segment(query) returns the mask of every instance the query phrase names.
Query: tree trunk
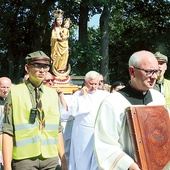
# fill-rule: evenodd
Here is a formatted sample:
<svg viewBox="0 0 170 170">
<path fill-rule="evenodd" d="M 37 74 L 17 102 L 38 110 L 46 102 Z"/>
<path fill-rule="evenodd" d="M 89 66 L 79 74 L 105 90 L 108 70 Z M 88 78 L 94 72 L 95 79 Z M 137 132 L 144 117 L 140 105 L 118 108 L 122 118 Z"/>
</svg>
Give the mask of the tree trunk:
<svg viewBox="0 0 170 170">
<path fill-rule="evenodd" d="M 37 35 L 34 39 L 32 43 L 32 47 L 33 51 L 41 50 L 45 52 L 46 51 L 48 51 L 49 47 L 46 48 L 44 45 L 44 41 L 49 41 L 49 45 L 50 43 L 50 41 L 51 31 L 49 35 L 48 31 L 47 33 L 49 25 L 48 23 L 49 17 L 49 12 L 52 5 L 54 4 L 55 0 L 45 0 L 43 4 L 41 1 L 37 2 L 40 4 L 36 4 L 39 6 L 39 10 L 37 10 L 37 13 L 42 17 L 38 20 L 39 22 L 38 32 L 36 29 L 37 33 Z"/>
<path fill-rule="evenodd" d="M 20 57 L 18 61 L 18 66 L 19 66 L 16 72 L 17 73 L 16 76 L 16 80 L 14 81 L 17 81 L 13 83 L 19 83 L 21 79 L 22 78 L 23 78 L 25 72 L 26 74 L 25 67 L 25 57 L 23 60 L 23 57 Z M 23 55 L 25 54 L 19 54 L 22 56 L 27 57 Z"/>
<path fill-rule="evenodd" d="M 105 5 L 103 9 L 103 11 L 100 18 L 100 23 L 101 39 L 101 54 L 102 58 L 101 63 L 101 73 L 102 73 L 107 84 L 110 84 L 109 75 L 109 38 L 108 34 L 109 28 L 109 9 L 108 5 Z"/>
<path fill-rule="evenodd" d="M 79 26 L 79 42 L 82 44 L 87 44 L 88 39 L 87 32 L 88 15 L 89 10 L 87 4 L 86 5 L 86 0 L 82 0 L 81 4 L 80 5 L 80 11 Z"/>
<path fill-rule="evenodd" d="M 14 62 L 13 51 L 13 47 L 12 49 L 11 45 L 9 45 L 8 50 L 8 58 L 7 56 L 8 60 L 8 75 L 11 80 L 12 81 L 13 81 L 14 69 Z"/>
</svg>

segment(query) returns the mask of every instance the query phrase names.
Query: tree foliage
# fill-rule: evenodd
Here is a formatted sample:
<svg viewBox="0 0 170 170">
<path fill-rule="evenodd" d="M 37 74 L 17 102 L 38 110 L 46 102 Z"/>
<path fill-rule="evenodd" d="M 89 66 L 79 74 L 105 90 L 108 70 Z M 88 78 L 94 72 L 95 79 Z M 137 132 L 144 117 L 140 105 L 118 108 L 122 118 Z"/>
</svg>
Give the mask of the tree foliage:
<svg viewBox="0 0 170 170">
<path fill-rule="evenodd" d="M 55 8 L 58 7 L 64 11 L 64 17 L 66 18 L 70 17 L 72 21 L 72 25 L 70 29 L 70 35 L 69 44 L 70 48 L 69 59 L 72 69 L 71 74 L 84 75 L 87 71 L 92 70 L 100 71 L 103 70 L 101 63 L 105 64 L 105 60 L 109 60 L 109 67 L 105 70 L 109 75 L 111 83 L 116 80 L 128 81 L 128 68 L 127 64 L 129 57 L 133 52 L 144 49 L 154 52 L 159 51 L 169 56 L 170 51 L 170 32 L 169 28 L 170 24 L 170 0 L 161 0 L 157 1 L 153 0 L 119 0 L 115 1 L 111 0 L 76 0 L 72 1 L 66 0 L 60 0 L 56 2 L 55 0 L 37 0 L 33 1 L 23 0 L 1 0 L 0 3 L 1 20 L 0 27 L 0 49 L 0 76 L 9 76 L 15 84 L 24 74 L 24 58 L 29 53 L 36 50 L 42 50 L 50 56 L 50 39 L 52 27 L 52 23 L 54 20 L 52 13 Z M 102 13 L 104 5 L 108 5 L 110 9 L 109 16 L 109 26 L 108 31 L 109 45 L 109 57 L 103 58 L 103 54 L 100 52 L 105 50 L 106 46 L 101 47 L 101 32 L 100 28 L 96 29 L 92 28 L 88 28 L 87 22 L 92 15 Z M 82 11 L 81 5 L 85 5 L 86 11 Z M 166 76 L 170 77 L 167 70 Z M 79 33 L 75 33 L 79 27 Z"/>
<path fill-rule="evenodd" d="M 110 40 L 110 63 L 109 63 L 111 78 L 111 82 L 112 82 L 118 79 L 127 82 L 129 78 L 128 75 L 127 64 L 130 55 L 136 51 L 141 50 L 148 50 L 154 53 L 157 51 L 159 51 L 168 56 L 170 52 L 169 44 L 170 46 L 170 33 L 169 35 L 170 17 L 169 13 L 170 11 L 170 2 L 163 0 L 158 1 L 150 0 L 136 0 L 130 1 L 132 0 L 127 0 L 122 2 L 117 3 L 112 9 L 110 23 L 110 36 L 109 34 Z M 165 73 L 168 74 L 168 71 Z"/>
<path fill-rule="evenodd" d="M 49 11 L 51 11 L 52 5 L 55 1 L 48 0 L 40 1 L 42 0 L 33 1 L 11 0 L 13 1 L 7 0 L 0 0 L 0 7 L 1 17 L 1 46 L 1 75 L 5 75 L 10 77 L 13 81 L 17 80 L 22 76 L 24 69 L 24 59 L 27 54 L 33 51 L 38 50 L 42 50 L 49 53 L 49 49 L 47 44 L 49 44 L 50 31 L 51 27 L 50 24 L 50 20 L 51 20 Z"/>
<path fill-rule="evenodd" d="M 94 70 L 98 71 L 100 70 L 101 56 L 99 55 L 100 53 L 100 40 L 99 31 L 92 28 L 89 28 L 88 31 L 88 44 L 85 45 L 80 43 L 78 40 L 73 41 L 75 42 L 70 42 L 70 53 L 69 62 L 72 66 L 72 74 L 75 75 L 80 75 L 78 76 L 84 75 L 90 70 Z"/>
</svg>

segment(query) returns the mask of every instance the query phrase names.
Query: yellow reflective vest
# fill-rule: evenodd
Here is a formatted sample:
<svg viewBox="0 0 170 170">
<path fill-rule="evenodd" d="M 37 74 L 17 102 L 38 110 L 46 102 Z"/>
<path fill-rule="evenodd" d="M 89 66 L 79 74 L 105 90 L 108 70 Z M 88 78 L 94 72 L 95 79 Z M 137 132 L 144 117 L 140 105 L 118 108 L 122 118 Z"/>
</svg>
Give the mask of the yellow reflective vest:
<svg viewBox="0 0 170 170">
<path fill-rule="evenodd" d="M 166 79 L 164 79 L 164 96 L 166 101 L 166 105 L 170 108 L 170 80 Z"/>
<path fill-rule="evenodd" d="M 58 156 L 58 131 L 60 115 L 59 108 L 58 96 L 55 90 L 45 86 L 43 86 L 42 103 L 45 115 L 45 129 L 43 130 L 39 130 L 39 125 L 37 117 L 36 120 L 34 124 L 29 124 L 29 120 L 30 112 L 32 105 L 29 92 L 27 86 L 24 84 L 19 84 L 21 85 L 16 85 L 11 88 L 12 105 L 13 113 L 13 122 L 15 131 L 14 132 L 13 160 L 14 159 L 19 160 L 34 157 L 41 155 L 45 158 L 55 157 Z"/>
<path fill-rule="evenodd" d="M 1 136 L 0 136 L 0 152 L 2 151 L 2 124 L 3 124 L 3 119 L 2 118 L 3 118 L 3 114 L 4 114 L 3 111 L 4 110 L 4 106 L 0 105 L 0 134 Z M 2 120 L 1 119 L 2 119 Z"/>
</svg>

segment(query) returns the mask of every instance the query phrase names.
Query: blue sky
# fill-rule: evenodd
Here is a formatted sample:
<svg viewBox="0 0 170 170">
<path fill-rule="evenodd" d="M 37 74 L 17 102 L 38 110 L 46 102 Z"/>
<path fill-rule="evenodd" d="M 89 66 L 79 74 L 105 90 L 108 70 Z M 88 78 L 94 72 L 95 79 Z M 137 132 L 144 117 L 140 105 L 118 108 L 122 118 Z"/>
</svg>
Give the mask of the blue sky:
<svg viewBox="0 0 170 170">
<path fill-rule="evenodd" d="M 98 28 L 99 26 L 99 22 L 100 14 L 97 14 L 93 16 L 88 23 L 88 26 L 91 27 Z"/>
<path fill-rule="evenodd" d="M 99 26 L 99 22 L 100 14 L 97 14 L 93 16 L 88 23 L 88 27 L 98 28 Z M 78 30 L 77 28 L 76 38 L 78 38 Z"/>
</svg>

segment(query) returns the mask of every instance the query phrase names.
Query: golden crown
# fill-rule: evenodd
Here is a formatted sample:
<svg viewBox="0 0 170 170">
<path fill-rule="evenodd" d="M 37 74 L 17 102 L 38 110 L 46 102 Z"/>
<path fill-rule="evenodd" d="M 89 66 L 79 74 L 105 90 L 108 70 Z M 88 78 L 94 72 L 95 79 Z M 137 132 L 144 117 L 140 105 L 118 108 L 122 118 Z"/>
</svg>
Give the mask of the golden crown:
<svg viewBox="0 0 170 170">
<path fill-rule="evenodd" d="M 63 18 L 63 16 L 64 12 L 60 9 L 58 7 L 55 11 L 54 9 L 53 15 L 54 13 L 54 18 Z"/>
<path fill-rule="evenodd" d="M 68 23 L 72 23 L 70 18 L 65 18 L 64 20 L 64 24 L 68 22 Z"/>
</svg>

